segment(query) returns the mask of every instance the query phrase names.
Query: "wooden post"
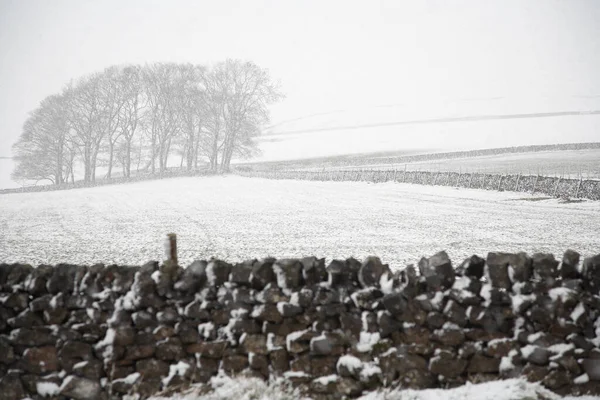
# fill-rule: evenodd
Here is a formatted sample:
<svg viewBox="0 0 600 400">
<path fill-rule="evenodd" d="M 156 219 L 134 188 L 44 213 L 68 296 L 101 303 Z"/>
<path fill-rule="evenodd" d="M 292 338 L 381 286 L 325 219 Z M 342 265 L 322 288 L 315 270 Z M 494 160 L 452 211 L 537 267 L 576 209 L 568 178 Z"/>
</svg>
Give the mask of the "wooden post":
<svg viewBox="0 0 600 400">
<path fill-rule="evenodd" d="M 578 183 L 576 191 L 575 198 L 579 198 L 579 191 L 582 183 L 582 179 L 581 177 Z"/>
<path fill-rule="evenodd" d="M 561 178 L 559 177 L 556 184 L 554 191 L 553 197 L 556 197 L 556 194 L 558 189 L 559 183 L 560 185 Z"/>
<path fill-rule="evenodd" d="M 394 170 L 393 181 L 396 182 L 397 174 L 397 168 L 394 168 Z"/>
<path fill-rule="evenodd" d="M 515 189 L 513 189 L 517 192 L 518 191 L 520 176 L 521 178 L 521 174 L 518 174 L 516 182 Z"/>
<path fill-rule="evenodd" d="M 172 277 L 176 271 L 178 266 L 177 251 L 177 245 L 176 234 L 172 233 L 169 233 L 165 242 L 165 252 L 166 260 L 163 264 L 161 269 L 163 273 L 167 274 Z"/>
<path fill-rule="evenodd" d="M 537 186 L 537 183 L 539 179 L 539 175 L 540 174 L 536 175 L 536 181 L 535 179 L 534 185 L 532 190 L 532 194 L 534 194 Z"/>
<path fill-rule="evenodd" d="M 470 175 L 468 186 L 468 188 L 471 188 L 471 184 L 473 176 L 473 171 Z"/>
<path fill-rule="evenodd" d="M 435 176 L 434 177 L 433 185 L 435 186 L 437 181 L 437 178 L 439 174 L 439 172 L 436 172 Z"/>
<path fill-rule="evenodd" d="M 501 187 L 502 181 L 504 177 L 505 176 L 501 175 L 500 178 L 498 186 L 497 191 L 500 191 Z"/>
<path fill-rule="evenodd" d="M 460 182 L 461 172 L 459 172 L 456 183 L 456 187 L 460 187 Z"/>
</svg>

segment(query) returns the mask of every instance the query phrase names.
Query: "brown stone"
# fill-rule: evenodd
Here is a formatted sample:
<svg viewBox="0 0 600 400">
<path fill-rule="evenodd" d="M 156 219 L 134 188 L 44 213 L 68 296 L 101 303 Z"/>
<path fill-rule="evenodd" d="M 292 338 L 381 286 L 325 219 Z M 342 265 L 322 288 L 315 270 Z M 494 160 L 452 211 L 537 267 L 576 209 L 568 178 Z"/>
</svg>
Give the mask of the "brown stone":
<svg viewBox="0 0 600 400">
<path fill-rule="evenodd" d="M 36 374 L 44 374 L 50 372 L 57 371 L 59 367 L 57 348 L 50 346 L 44 347 L 36 347 L 25 350 L 22 360 L 23 362 L 23 367 L 29 372 Z"/>
<path fill-rule="evenodd" d="M 471 374 L 480 373 L 495 373 L 499 372 L 500 359 L 498 358 L 487 357 L 479 354 L 475 354 L 471 359 L 467 368 L 467 372 Z"/>
<path fill-rule="evenodd" d="M 199 354 L 204 357 L 218 359 L 222 358 L 225 350 L 227 347 L 227 341 L 218 341 L 216 342 L 203 342 L 187 345 L 185 348 L 185 352 L 189 354 Z"/>
<path fill-rule="evenodd" d="M 163 361 L 154 359 L 144 359 L 136 362 L 135 367 L 136 372 L 139 372 L 145 380 L 148 379 L 161 378 L 167 376 L 169 372 L 169 365 Z"/>
</svg>

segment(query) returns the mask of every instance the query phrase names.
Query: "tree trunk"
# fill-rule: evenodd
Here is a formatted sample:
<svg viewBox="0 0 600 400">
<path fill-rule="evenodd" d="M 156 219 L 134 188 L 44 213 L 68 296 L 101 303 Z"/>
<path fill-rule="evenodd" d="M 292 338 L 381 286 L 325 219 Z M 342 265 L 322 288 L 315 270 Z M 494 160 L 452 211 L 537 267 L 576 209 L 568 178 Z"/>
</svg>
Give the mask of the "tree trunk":
<svg viewBox="0 0 600 400">
<path fill-rule="evenodd" d="M 111 179 L 112 169 L 113 165 L 114 153 L 114 147 L 116 140 L 114 143 L 113 141 L 109 139 L 109 154 L 108 169 L 107 176 L 106 174 L 107 179 Z"/>
</svg>

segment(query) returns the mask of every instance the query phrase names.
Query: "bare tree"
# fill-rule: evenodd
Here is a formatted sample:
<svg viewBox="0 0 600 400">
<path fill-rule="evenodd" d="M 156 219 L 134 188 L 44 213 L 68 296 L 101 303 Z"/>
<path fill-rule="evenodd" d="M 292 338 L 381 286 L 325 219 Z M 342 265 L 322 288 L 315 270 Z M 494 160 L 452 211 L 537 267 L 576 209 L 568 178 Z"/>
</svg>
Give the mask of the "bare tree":
<svg viewBox="0 0 600 400">
<path fill-rule="evenodd" d="M 65 97 L 60 95 L 52 95 L 43 100 L 38 108 L 33 111 L 25 123 L 19 140 L 13 148 L 16 154 L 17 167 L 13 173 L 13 179 L 48 180 L 57 185 L 63 183 L 65 176 L 64 172 L 66 144 L 69 129 L 65 111 Z"/>
<path fill-rule="evenodd" d="M 215 66 L 212 76 L 223 98 L 222 115 L 225 136 L 220 168 L 221 172 L 229 172 L 231 161 L 234 155 L 242 156 L 252 151 L 256 144 L 252 139 L 259 133 L 260 127 L 269 122 L 269 115 L 268 106 L 284 97 L 277 85 L 271 81 L 268 71 L 259 67 L 255 63 L 236 60 L 227 60 Z"/>
</svg>

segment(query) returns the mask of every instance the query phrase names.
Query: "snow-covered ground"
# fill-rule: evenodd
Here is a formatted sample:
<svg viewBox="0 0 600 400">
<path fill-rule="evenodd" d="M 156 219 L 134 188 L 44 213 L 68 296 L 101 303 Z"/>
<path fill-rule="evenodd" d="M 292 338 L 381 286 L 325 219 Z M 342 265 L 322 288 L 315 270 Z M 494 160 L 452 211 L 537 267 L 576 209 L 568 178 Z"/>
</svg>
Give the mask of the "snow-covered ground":
<svg viewBox="0 0 600 400">
<path fill-rule="evenodd" d="M 561 397 L 537 384 L 531 383 L 521 379 L 504 380 L 477 384 L 467 384 L 457 388 L 445 390 L 439 389 L 415 390 L 404 390 L 398 389 L 377 391 L 364 394 L 358 400 L 526 400 L 542 398 L 548 400 L 592 400 L 598 398 L 593 396 L 569 397 Z M 210 386 L 213 390 L 206 394 L 199 394 L 192 389 L 189 393 L 167 397 L 155 397 L 150 400 L 227 400 L 231 399 L 242 400 L 297 400 L 304 399 L 299 393 L 279 384 L 273 384 L 269 385 L 257 379 L 240 378 L 234 379 L 222 376 L 213 378 Z"/>
<path fill-rule="evenodd" d="M 168 232 L 177 232 L 181 264 L 213 256 L 235 261 L 256 257 L 297 257 L 311 255 L 330 258 L 355 256 L 360 259 L 368 255 L 378 255 L 395 269 L 445 249 L 456 263 L 472 254 L 485 255 L 489 251 L 551 252 L 560 257 L 566 248 L 572 248 L 587 256 L 600 253 L 600 202 L 562 204 L 555 199 L 538 201 L 526 194 L 434 187 L 395 183 L 279 181 L 228 176 L 204 178 L 183 178 L 56 192 L 0 195 L 0 262 L 55 263 L 63 262 L 91 264 L 96 262 L 134 264 L 163 259 L 163 240 Z"/>
</svg>

